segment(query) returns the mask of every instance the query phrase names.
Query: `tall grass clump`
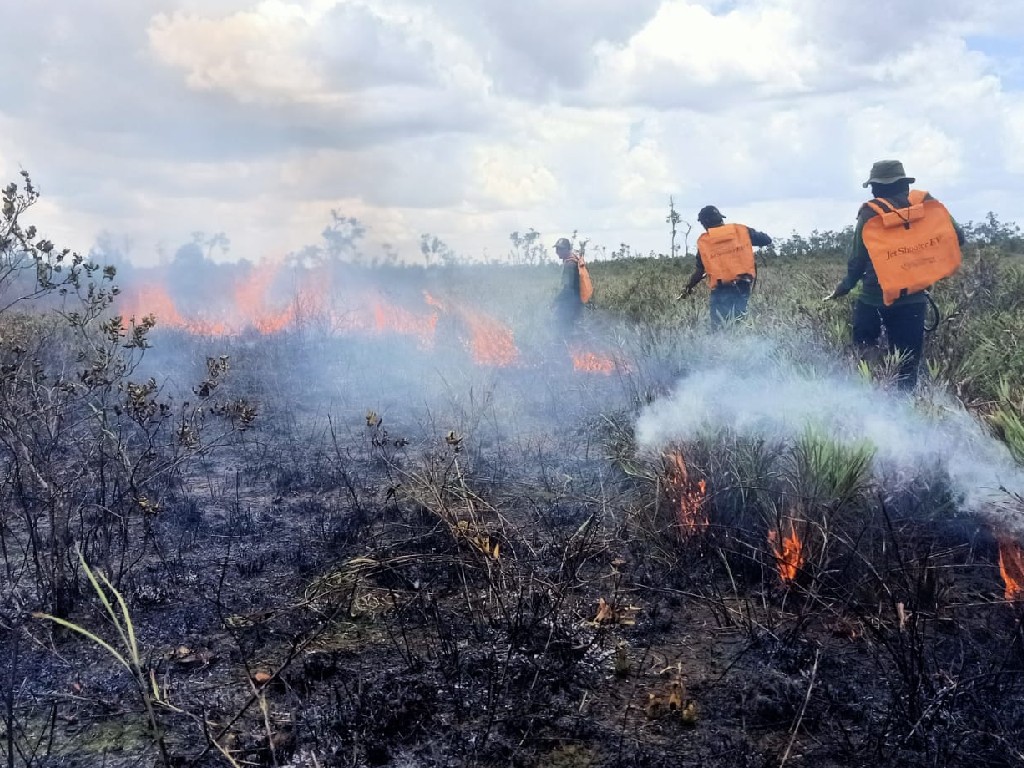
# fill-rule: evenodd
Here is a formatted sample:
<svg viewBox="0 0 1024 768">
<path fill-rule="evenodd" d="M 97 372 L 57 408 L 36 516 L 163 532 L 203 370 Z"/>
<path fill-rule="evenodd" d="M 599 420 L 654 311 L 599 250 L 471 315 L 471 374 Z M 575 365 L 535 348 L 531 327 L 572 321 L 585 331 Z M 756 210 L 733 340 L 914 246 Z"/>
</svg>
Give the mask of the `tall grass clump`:
<svg viewBox="0 0 1024 768">
<path fill-rule="evenodd" d="M 808 424 L 793 446 L 790 456 L 791 475 L 796 493 L 804 504 L 826 505 L 838 510 L 862 496 L 870 487 L 872 464 L 876 449 L 870 442 L 864 439 L 848 442 L 830 436 L 819 427 Z"/>
</svg>

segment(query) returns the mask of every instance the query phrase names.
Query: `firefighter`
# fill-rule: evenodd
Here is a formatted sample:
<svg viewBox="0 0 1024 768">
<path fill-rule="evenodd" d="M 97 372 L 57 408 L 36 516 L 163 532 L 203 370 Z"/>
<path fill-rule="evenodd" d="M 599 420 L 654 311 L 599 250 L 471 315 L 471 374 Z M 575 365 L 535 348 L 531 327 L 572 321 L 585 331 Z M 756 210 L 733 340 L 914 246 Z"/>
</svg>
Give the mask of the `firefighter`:
<svg viewBox="0 0 1024 768">
<path fill-rule="evenodd" d="M 591 300 L 592 288 L 588 270 L 581 253 L 573 251 L 571 241 L 564 237 L 557 240 L 554 246 L 555 251 L 562 264 L 560 288 L 554 302 L 555 311 L 558 328 L 563 337 L 572 336 L 577 330 L 584 306 Z"/>
<path fill-rule="evenodd" d="M 697 218 L 706 231 L 698 238 L 695 268 L 680 298 L 690 295 L 697 284 L 707 275 L 711 287 L 710 298 L 711 323 L 713 328 L 719 328 L 724 322 L 744 317 L 753 284 L 756 278 L 756 265 L 753 247 L 770 246 L 772 241 L 768 235 L 740 224 L 725 224 L 723 215 L 716 206 L 708 205 L 699 210 Z"/>
<path fill-rule="evenodd" d="M 907 175 L 899 160 L 883 160 L 874 163 L 864 187 L 870 187 L 873 199 L 863 204 L 859 209 L 846 276 L 825 300 L 833 300 L 846 295 L 861 281 L 863 286 L 853 306 L 852 323 L 853 343 L 863 350 L 877 346 L 884 326 L 890 352 L 900 356 L 897 387 L 908 392 L 916 386 L 923 347 L 925 318 L 929 299 L 927 288 L 956 271 L 960 264 L 964 233 L 943 205 L 926 191 L 910 189 L 916 179 Z"/>
</svg>

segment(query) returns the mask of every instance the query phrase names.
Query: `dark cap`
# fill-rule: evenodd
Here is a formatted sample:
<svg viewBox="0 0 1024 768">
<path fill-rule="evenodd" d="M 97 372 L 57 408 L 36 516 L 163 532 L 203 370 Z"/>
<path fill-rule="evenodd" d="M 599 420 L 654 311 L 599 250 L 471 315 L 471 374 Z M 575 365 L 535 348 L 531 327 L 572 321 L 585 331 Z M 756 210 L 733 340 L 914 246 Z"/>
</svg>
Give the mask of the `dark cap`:
<svg viewBox="0 0 1024 768">
<path fill-rule="evenodd" d="M 563 237 L 556 241 L 554 248 L 557 250 L 563 249 L 567 250 L 571 250 L 571 243 L 568 239 Z"/>
<path fill-rule="evenodd" d="M 725 218 L 716 206 L 708 205 L 702 208 L 698 213 L 697 218 L 700 223 L 714 223 L 721 222 Z"/>
</svg>

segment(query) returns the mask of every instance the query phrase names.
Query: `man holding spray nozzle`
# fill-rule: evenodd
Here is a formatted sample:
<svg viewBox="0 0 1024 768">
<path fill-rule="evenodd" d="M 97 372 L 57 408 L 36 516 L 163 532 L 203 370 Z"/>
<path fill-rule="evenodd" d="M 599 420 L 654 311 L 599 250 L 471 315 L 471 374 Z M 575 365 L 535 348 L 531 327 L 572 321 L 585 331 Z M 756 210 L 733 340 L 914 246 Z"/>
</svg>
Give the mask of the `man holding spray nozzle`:
<svg viewBox="0 0 1024 768">
<path fill-rule="evenodd" d="M 689 296 L 696 285 L 707 275 L 711 287 L 710 300 L 711 326 L 718 329 L 724 322 L 744 317 L 756 274 L 754 247 L 771 246 L 772 240 L 768 235 L 740 224 L 725 224 L 723 215 L 716 206 L 709 205 L 700 209 L 697 218 L 706 231 L 698 238 L 695 268 L 683 292 L 677 299 Z"/>
<path fill-rule="evenodd" d="M 877 346 L 884 326 L 890 352 L 901 356 L 897 385 L 901 391 L 910 391 L 916 386 L 923 347 L 926 309 L 930 299 L 927 289 L 937 281 L 954 273 L 960 266 L 964 233 L 943 205 L 927 192 L 909 188 L 917 179 L 907 176 L 902 163 L 896 159 L 874 162 L 864 187 L 871 187 L 873 199 L 863 204 L 859 210 L 846 276 L 824 300 L 831 301 L 847 294 L 861 281 L 862 289 L 853 306 L 852 331 L 854 344 L 864 348 Z"/>
</svg>

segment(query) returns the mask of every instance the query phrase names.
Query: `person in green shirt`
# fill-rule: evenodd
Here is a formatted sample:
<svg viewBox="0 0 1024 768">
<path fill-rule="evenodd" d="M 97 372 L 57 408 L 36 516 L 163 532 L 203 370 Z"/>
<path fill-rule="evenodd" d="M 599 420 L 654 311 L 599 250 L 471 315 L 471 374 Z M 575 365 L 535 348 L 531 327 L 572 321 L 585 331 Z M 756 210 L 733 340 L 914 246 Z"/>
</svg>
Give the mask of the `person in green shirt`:
<svg viewBox="0 0 1024 768">
<path fill-rule="evenodd" d="M 864 225 L 879 213 L 864 203 L 858 213 L 851 254 L 848 261 L 847 274 L 825 300 L 834 300 L 847 294 L 861 281 L 862 287 L 853 307 L 852 332 L 854 344 L 863 347 L 877 346 L 884 326 L 890 352 L 901 354 L 902 360 L 898 374 L 897 385 L 900 390 L 909 391 L 916 387 L 924 340 L 924 328 L 928 299 L 927 290 L 906 293 L 887 306 L 883 300 L 883 292 L 863 236 Z M 865 188 L 870 186 L 873 198 L 886 200 L 898 208 L 910 208 L 910 185 L 917 179 L 907 176 L 901 161 L 885 160 L 874 163 L 867 181 L 862 184 Z M 964 232 L 956 222 L 952 221 L 960 246 L 964 243 Z M 926 194 L 925 199 L 935 199 Z"/>
<path fill-rule="evenodd" d="M 558 330 L 563 337 L 568 338 L 577 332 L 584 305 L 580 296 L 580 284 L 579 255 L 573 252 L 570 240 L 564 237 L 557 240 L 554 249 L 562 265 L 559 293 L 555 298 L 554 305 Z"/>
</svg>

